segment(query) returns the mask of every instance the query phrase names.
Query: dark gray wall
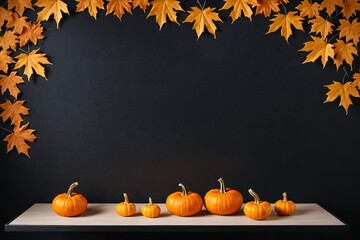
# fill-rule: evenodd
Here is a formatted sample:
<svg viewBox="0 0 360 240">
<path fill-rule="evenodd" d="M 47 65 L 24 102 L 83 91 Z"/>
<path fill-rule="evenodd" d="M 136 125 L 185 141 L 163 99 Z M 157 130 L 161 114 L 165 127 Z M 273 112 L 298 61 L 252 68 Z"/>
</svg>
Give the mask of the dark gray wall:
<svg viewBox="0 0 360 240">
<path fill-rule="evenodd" d="M 46 23 L 46 38 L 38 45 L 54 65 L 46 67 L 48 81 L 39 77 L 20 87 L 27 105 L 31 110 L 31 116 L 25 118 L 37 132 L 38 140 L 31 144 L 30 159 L 13 151 L 6 155 L 6 145 L 1 143 L 1 220 L 4 224 L 37 202 L 51 202 L 56 194 L 66 191 L 67 186 L 75 180 L 80 184 L 77 190 L 85 195 L 90 202 L 121 202 L 123 192 L 127 192 L 133 202 L 145 202 L 150 194 L 156 202 L 164 202 L 167 194 L 178 190 L 177 183 L 182 182 L 191 190 L 204 195 L 206 191 L 217 186 L 217 178 L 222 177 L 227 185 L 243 192 L 245 202 L 252 200 L 247 192 L 250 187 L 257 191 L 263 199 L 273 202 L 280 198 L 283 191 L 287 191 L 290 198 L 296 202 L 318 202 L 349 224 L 350 234 L 277 234 L 272 236 L 282 239 L 296 238 L 303 239 L 355 239 L 359 236 L 357 220 L 360 210 L 356 203 L 360 201 L 359 178 L 359 162 L 360 102 L 356 99 L 347 116 L 338 103 L 324 104 L 326 90 L 323 85 L 342 79 L 343 73 L 330 64 L 323 69 L 321 63 L 302 64 L 307 54 L 298 51 L 309 38 L 304 33 L 295 32 L 288 45 L 279 33 L 266 35 L 269 23 L 263 16 L 255 17 L 251 23 L 248 19 L 240 19 L 232 25 L 227 12 L 220 13 L 226 23 L 219 25 L 216 41 L 210 34 L 205 34 L 197 41 L 191 24 L 166 23 L 160 32 L 154 17 L 146 19 L 147 14 L 138 9 L 134 10 L 134 15 L 126 14 L 121 22 L 114 16 L 106 16 L 101 10 L 97 22 L 86 13 L 75 13 L 75 5 L 71 0 L 70 7 L 71 16 L 65 16 L 58 31 L 54 22 Z M 147 237 L 143 235 L 68 233 L 2 233 L 8 239 L 82 239 Z M 258 239 L 270 237 L 261 233 L 253 235 L 238 234 L 230 235 L 216 234 L 195 236 L 217 239 L 246 237 Z M 193 236 L 190 234 L 175 234 L 178 239 Z M 173 234 L 161 234 L 165 238 L 175 238 Z M 186 18 L 182 12 L 179 16 L 180 23 Z"/>
</svg>

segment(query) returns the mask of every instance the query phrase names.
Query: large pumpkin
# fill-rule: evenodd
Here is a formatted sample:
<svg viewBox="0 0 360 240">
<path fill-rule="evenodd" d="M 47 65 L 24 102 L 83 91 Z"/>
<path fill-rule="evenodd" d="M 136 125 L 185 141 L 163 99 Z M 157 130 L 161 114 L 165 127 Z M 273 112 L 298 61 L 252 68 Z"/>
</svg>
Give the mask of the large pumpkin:
<svg viewBox="0 0 360 240">
<path fill-rule="evenodd" d="M 248 217 L 255 220 L 263 220 L 267 218 L 271 215 L 272 211 L 272 208 L 269 202 L 265 201 L 260 201 L 260 198 L 258 194 L 251 189 L 247 190 L 254 199 L 254 201 L 247 202 L 244 207 L 244 214 Z"/>
<path fill-rule="evenodd" d="M 228 215 L 233 214 L 237 212 L 241 209 L 243 202 L 243 195 L 239 191 L 234 189 L 226 188 L 224 182 L 222 178 L 218 179 L 221 188 L 217 189 L 212 189 L 207 192 L 204 197 L 204 201 L 205 207 L 207 211 L 213 214 L 222 215 Z"/>
<path fill-rule="evenodd" d="M 52 208 L 54 212 L 61 216 L 68 217 L 74 217 L 80 215 L 86 211 L 88 202 L 86 198 L 81 194 L 80 194 L 73 192 L 74 188 L 78 186 L 78 182 L 73 182 L 68 189 L 67 193 L 58 194 L 53 200 L 52 203 Z"/>
<path fill-rule="evenodd" d="M 118 215 L 125 217 L 129 217 L 135 214 L 136 210 L 136 206 L 135 204 L 130 202 L 128 197 L 127 193 L 123 193 L 124 199 L 124 201 L 117 204 L 115 209 Z"/>
<path fill-rule="evenodd" d="M 181 187 L 182 191 L 179 191 L 172 193 L 167 197 L 165 205 L 169 213 L 179 216 L 190 216 L 194 215 L 198 213 L 202 210 L 203 206 L 203 200 L 201 196 L 197 193 L 195 192 L 187 192 L 185 187 L 183 184 L 179 183 L 180 188 Z"/>
<path fill-rule="evenodd" d="M 296 210 L 296 204 L 292 201 L 287 199 L 287 194 L 285 191 L 283 194 L 283 199 L 275 202 L 274 208 L 277 214 L 283 216 L 288 216 L 294 214 Z"/>
</svg>

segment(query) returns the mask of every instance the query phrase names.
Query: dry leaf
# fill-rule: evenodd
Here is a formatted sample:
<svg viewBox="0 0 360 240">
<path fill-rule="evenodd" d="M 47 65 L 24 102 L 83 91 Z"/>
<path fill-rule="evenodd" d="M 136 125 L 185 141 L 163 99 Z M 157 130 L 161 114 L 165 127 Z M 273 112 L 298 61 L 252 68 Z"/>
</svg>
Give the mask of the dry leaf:
<svg viewBox="0 0 360 240">
<path fill-rule="evenodd" d="M 37 40 L 43 39 L 44 37 L 44 35 L 42 35 L 43 29 L 40 22 L 32 24 L 29 21 L 24 27 L 22 32 L 19 37 L 20 41 L 19 45 L 21 47 L 27 44 L 29 40 L 35 45 L 37 45 Z"/>
<path fill-rule="evenodd" d="M 14 69 L 18 69 L 22 67 L 23 66 L 25 66 L 24 74 L 27 75 L 29 81 L 31 79 L 30 78 L 33 73 L 33 69 L 35 70 L 36 74 L 40 75 L 46 79 L 44 67 L 40 64 L 52 64 L 52 63 L 48 61 L 47 57 L 44 56 L 47 54 L 43 54 L 37 53 L 39 49 L 35 49 L 37 50 L 34 50 L 29 53 L 22 53 L 15 57 L 15 58 L 19 60 L 16 62 L 15 67 Z"/>
<path fill-rule="evenodd" d="M 21 34 L 22 31 L 24 26 L 28 23 L 28 18 L 25 16 L 23 16 L 19 17 L 15 12 L 13 15 L 12 13 L 11 19 L 12 20 L 7 23 L 11 23 L 11 27 L 16 34 Z"/>
<path fill-rule="evenodd" d="M 21 76 L 17 76 L 15 71 L 14 71 L 9 74 L 11 75 L 4 75 L 0 74 L 0 80 L 1 92 L 3 96 L 6 90 L 8 90 L 11 96 L 13 96 L 16 100 L 20 92 L 19 87 L 18 89 L 17 84 L 24 83 L 24 81 Z"/>
<path fill-rule="evenodd" d="M 14 31 L 6 31 L 2 37 L 0 34 L 0 48 L 1 46 L 3 50 L 8 50 L 10 48 L 15 51 L 16 51 L 17 47 L 17 43 L 19 42 L 17 38 L 17 36 Z"/>
<path fill-rule="evenodd" d="M 333 45 L 327 42 L 323 39 L 319 37 L 317 37 L 311 36 L 313 40 L 314 41 L 309 41 L 304 43 L 305 46 L 301 49 L 298 51 L 300 51 L 310 52 L 307 56 L 306 60 L 302 63 L 314 62 L 320 57 L 321 57 L 321 61 L 324 69 L 329 57 L 333 59 L 334 58 L 334 54 Z"/>
<path fill-rule="evenodd" d="M 258 6 L 257 1 L 255 0 L 223 0 L 226 2 L 220 10 L 226 10 L 232 8 L 234 9 L 230 12 L 230 16 L 232 19 L 232 23 L 243 15 L 251 20 L 252 20 L 253 12 L 252 7 Z"/>
<path fill-rule="evenodd" d="M 147 8 L 150 4 L 148 0 L 133 0 L 132 5 L 134 10 L 137 6 L 138 7 L 144 11 L 145 12 Z"/>
<path fill-rule="evenodd" d="M 13 105 L 10 100 L 6 100 L 6 102 L 2 104 L 0 104 L 0 106 L 3 110 L 3 111 L 0 115 L 1 118 L 2 116 L 2 121 L 4 122 L 10 119 L 12 125 L 19 126 L 23 119 L 21 116 L 22 115 L 29 115 L 29 109 L 23 106 L 23 105 L 25 101 L 16 101 Z"/>
<path fill-rule="evenodd" d="M 325 19 L 320 16 L 319 16 L 314 19 L 308 21 L 312 24 L 312 25 L 310 33 L 312 32 L 318 34 L 324 39 L 330 34 L 332 34 L 333 29 L 331 28 L 335 25 L 329 21 Z"/>
<path fill-rule="evenodd" d="M 282 1 L 276 0 L 257 0 L 258 4 L 255 15 L 262 14 L 266 17 L 269 17 L 272 11 L 277 12 L 281 11 L 280 10 L 279 6 L 281 2 Z"/>
<path fill-rule="evenodd" d="M 352 15 L 356 15 L 356 11 L 360 11 L 360 4 L 358 0 L 344 0 L 344 4 L 342 10 L 343 16 L 347 19 L 349 19 Z"/>
<path fill-rule="evenodd" d="M 34 142 L 37 137 L 32 133 L 36 130 L 31 129 L 27 129 L 29 123 L 28 123 L 24 125 L 20 127 L 21 126 L 15 126 L 13 132 L 8 135 L 3 140 L 8 142 L 7 147 L 7 152 L 11 151 L 14 147 L 16 148 L 18 153 L 22 153 L 29 157 L 28 150 L 31 149 L 29 145 L 25 141 Z"/>
<path fill-rule="evenodd" d="M 76 12 L 81 12 L 88 8 L 89 15 L 93 17 L 96 21 L 98 10 L 99 9 L 104 9 L 104 4 L 103 0 L 74 0 L 78 3 L 76 7 Z"/>
<path fill-rule="evenodd" d="M 8 0 L 8 10 L 15 8 L 15 11 L 21 16 L 22 16 L 25 10 L 25 8 L 28 8 L 34 10 L 32 6 L 31 0 Z"/>
<path fill-rule="evenodd" d="M 333 80 L 333 84 L 329 85 L 324 85 L 330 90 L 326 93 L 327 97 L 327 98 L 324 103 L 328 102 L 332 102 L 338 98 L 340 95 L 340 102 L 339 106 L 342 106 L 345 110 L 347 115 L 348 111 L 348 108 L 352 103 L 353 105 L 350 95 L 354 97 L 360 97 L 358 90 L 357 90 L 355 85 L 351 82 L 347 82 L 344 84 L 341 83 Z"/>
<path fill-rule="evenodd" d="M 288 43 L 288 38 L 292 35 L 292 31 L 291 26 L 294 26 L 297 30 L 301 30 L 304 31 L 303 27 L 302 26 L 302 22 L 303 18 L 295 14 L 297 13 L 293 11 L 289 11 L 286 15 L 279 13 L 280 14 L 275 14 L 275 18 L 269 20 L 273 22 L 272 24 L 271 24 L 267 33 L 266 34 L 274 32 L 281 28 L 281 36 L 283 36 L 286 40 Z"/>
<path fill-rule="evenodd" d="M 322 10 L 326 9 L 326 13 L 330 16 L 335 12 L 336 8 L 336 6 L 343 7 L 343 0 L 324 0 L 321 2 L 320 9 L 321 10 Z"/>
<path fill-rule="evenodd" d="M 353 83 L 358 89 L 359 91 L 360 89 L 360 73 L 355 73 L 353 76 L 354 80 Z"/>
<path fill-rule="evenodd" d="M 106 15 L 111 14 L 109 13 L 114 13 L 114 15 L 116 15 L 120 21 L 121 21 L 124 14 L 125 14 L 125 9 L 128 13 L 132 14 L 132 4 L 131 6 L 132 0 L 106 0 L 108 1 Z"/>
<path fill-rule="evenodd" d="M 37 21 L 48 21 L 49 18 L 52 14 L 57 24 L 57 28 L 59 28 L 59 25 L 60 21 L 63 17 L 62 12 L 68 14 L 69 14 L 68 7 L 67 9 L 67 4 L 61 0 L 38 0 L 34 5 L 39 7 L 43 7 L 43 9 L 39 12 L 38 13 Z"/>
<path fill-rule="evenodd" d="M 192 30 L 193 29 L 195 29 L 197 34 L 197 39 L 199 39 L 205 28 L 216 38 L 216 36 L 215 32 L 217 28 L 214 22 L 214 21 L 218 21 L 222 22 L 222 21 L 218 15 L 218 13 L 213 11 L 217 8 L 212 8 L 208 7 L 204 9 L 201 9 L 197 7 L 191 7 L 191 11 L 188 11 L 189 15 L 187 17 L 184 21 L 185 22 L 190 22 L 188 23 L 194 22 Z"/>
<path fill-rule="evenodd" d="M 7 21 L 11 18 L 12 12 L 2 7 L 0 7 L 0 31 L 3 25 L 4 25 L 5 21 Z"/>
<path fill-rule="evenodd" d="M 355 47 L 353 42 L 346 43 L 342 40 L 336 40 L 338 41 L 332 45 L 334 45 L 334 49 L 335 55 L 334 62 L 336 66 L 337 70 L 343 63 L 344 60 L 350 67 L 352 71 L 352 64 L 354 60 L 354 59 L 353 55 L 358 56 L 358 52 L 356 47 Z"/>
<path fill-rule="evenodd" d="M 11 53 L 10 51 L 2 50 L 0 52 L 0 71 L 2 71 L 6 73 L 8 72 L 8 65 L 12 63 L 16 63 L 15 62 L 9 54 Z"/>
<path fill-rule="evenodd" d="M 168 16 L 169 20 L 178 24 L 177 19 L 176 11 L 184 11 L 180 5 L 180 1 L 174 0 L 154 0 L 149 3 L 153 6 L 152 7 L 147 17 L 147 18 L 151 16 L 156 16 L 156 21 L 160 27 L 160 31 L 162 27 L 167 21 Z"/>
<path fill-rule="evenodd" d="M 317 3 L 316 2 L 314 3 L 309 2 L 309 0 L 304 0 L 295 8 L 298 9 L 300 12 L 300 16 L 303 17 L 308 17 L 309 19 L 320 16 L 319 15 L 320 5 Z"/>
<path fill-rule="evenodd" d="M 347 42 L 351 41 L 352 39 L 356 46 L 357 45 L 360 39 L 360 22 L 357 21 L 357 19 L 354 19 L 351 23 L 347 20 L 343 19 L 340 19 L 340 25 L 337 30 L 341 31 L 340 32 L 340 38 L 341 38 L 345 37 L 346 41 Z"/>
</svg>

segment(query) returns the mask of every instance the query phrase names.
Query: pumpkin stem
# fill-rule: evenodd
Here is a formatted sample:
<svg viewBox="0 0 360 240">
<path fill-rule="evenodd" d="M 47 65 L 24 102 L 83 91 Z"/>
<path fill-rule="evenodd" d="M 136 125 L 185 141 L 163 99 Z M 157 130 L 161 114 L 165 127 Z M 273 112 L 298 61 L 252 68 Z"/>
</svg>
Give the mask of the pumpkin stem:
<svg viewBox="0 0 360 240">
<path fill-rule="evenodd" d="M 287 193 L 285 191 L 283 194 L 283 201 L 286 202 L 288 201 L 287 197 Z"/>
<path fill-rule="evenodd" d="M 179 183 L 178 186 L 179 186 L 183 189 L 182 190 L 181 196 L 187 196 L 188 194 L 185 187 L 182 183 Z"/>
<path fill-rule="evenodd" d="M 67 193 L 67 197 L 69 198 L 72 197 L 73 189 L 78 186 L 78 182 L 73 182 L 75 183 L 72 183 L 68 189 Z"/>
<path fill-rule="evenodd" d="M 248 190 L 248 191 L 250 194 L 254 199 L 255 204 L 260 204 L 261 203 L 259 195 L 251 189 Z"/>
<path fill-rule="evenodd" d="M 153 198 L 149 197 L 149 204 L 150 206 L 153 205 L 152 199 Z"/>
<path fill-rule="evenodd" d="M 129 203 L 129 199 L 127 193 L 123 193 L 124 199 L 124 203 L 127 203 L 125 204 Z"/>
<path fill-rule="evenodd" d="M 224 182 L 222 178 L 219 178 L 218 180 L 220 184 L 220 191 L 219 189 L 220 193 L 226 193 L 226 190 Z"/>
</svg>

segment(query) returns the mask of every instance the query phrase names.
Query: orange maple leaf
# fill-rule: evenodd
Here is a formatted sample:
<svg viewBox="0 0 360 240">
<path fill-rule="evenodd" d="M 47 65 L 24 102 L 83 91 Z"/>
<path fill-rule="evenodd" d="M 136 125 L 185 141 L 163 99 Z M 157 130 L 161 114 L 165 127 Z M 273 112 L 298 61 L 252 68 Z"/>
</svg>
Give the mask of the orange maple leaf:
<svg viewBox="0 0 360 240">
<path fill-rule="evenodd" d="M 250 19 L 250 21 L 252 20 L 253 12 L 252 7 L 258 6 L 258 4 L 256 0 L 223 0 L 226 2 L 220 10 L 226 10 L 232 8 L 234 9 L 230 12 L 230 16 L 232 19 L 232 23 L 239 18 L 244 14 L 244 16 Z"/>
<path fill-rule="evenodd" d="M 6 73 L 8 72 L 8 65 L 12 63 L 16 63 L 15 62 L 9 54 L 11 53 L 10 51 L 2 50 L 0 52 L 0 71 L 2 71 Z"/>
<path fill-rule="evenodd" d="M 19 17 L 17 13 L 15 13 L 11 15 L 11 20 L 8 21 L 7 28 L 13 28 L 14 33 L 19 34 L 21 34 L 22 31 L 24 26 L 29 22 L 27 22 L 28 17 L 24 16 Z M 8 26 L 9 23 L 9 26 L 11 22 L 11 27 Z"/>
<path fill-rule="evenodd" d="M 193 29 L 195 29 L 197 34 L 197 39 L 199 39 L 205 28 L 216 38 L 216 36 L 215 32 L 217 28 L 214 22 L 214 21 L 218 21 L 222 22 L 217 12 L 213 11 L 217 8 L 212 8 L 208 7 L 204 9 L 201 9 L 197 7 L 191 7 L 191 11 L 187 11 L 189 14 L 185 20 L 183 21 L 186 22 L 190 22 L 188 23 L 194 22 L 192 30 Z"/>
<path fill-rule="evenodd" d="M 349 19 L 352 15 L 356 15 L 356 11 L 360 11 L 360 4 L 358 0 L 344 0 L 344 4 L 342 10 L 343 16 L 347 19 Z"/>
<path fill-rule="evenodd" d="M 0 106 L 3 110 L 4 111 L 0 114 L 0 118 L 1 116 L 4 123 L 6 121 L 9 119 L 11 120 L 11 124 L 17 126 L 19 126 L 23 119 L 21 116 L 22 115 L 29 115 L 29 109 L 23 106 L 23 105 L 25 101 L 17 101 L 13 104 L 8 100 L 5 101 L 7 102 L 0 104 Z"/>
<path fill-rule="evenodd" d="M 17 97 L 20 92 L 19 87 L 18 89 L 17 84 L 24 83 L 24 81 L 21 76 L 17 76 L 15 71 L 12 71 L 9 76 L 0 74 L 0 80 L 1 92 L 4 96 L 5 91 L 8 90 L 11 96 L 13 96 L 16 100 L 17 98 Z"/>
<path fill-rule="evenodd" d="M 14 69 L 18 69 L 22 67 L 23 66 L 25 66 L 24 74 L 27 75 L 29 81 L 31 79 L 30 78 L 33 73 L 33 69 L 35 70 L 36 74 L 40 75 L 46 79 L 44 67 L 40 64 L 53 64 L 44 56 L 47 54 L 43 54 L 37 53 L 39 49 L 35 49 L 37 50 L 34 50 L 29 53 L 22 53 L 15 57 L 15 58 L 19 59 L 18 60 L 15 65 Z"/>
<path fill-rule="evenodd" d="M 333 30 L 332 28 L 334 25 L 329 21 L 320 16 L 318 16 L 314 19 L 308 21 L 312 24 L 311 31 L 309 31 L 318 34 L 324 39 L 330 34 L 331 34 Z"/>
<path fill-rule="evenodd" d="M 357 45 L 360 39 L 360 22 L 357 21 L 357 19 L 352 19 L 354 20 L 350 23 L 348 20 L 342 19 L 340 19 L 340 24 L 337 30 L 341 31 L 340 32 L 340 38 L 346 37 L 345 38 L 347 43 L 348 42 L 352 39 L 356 46 Z"/>
<path fill-rule="evenodd" d="M 350 96 L 356 97 L 360 97 L 360 95 L 355 85 L 351 82 L 347 82 L 344 84 L 341 83 L 333 80 L 333 84 L 329 85 L 324 85 L 330 90 L 326 93 L 327 97 L 327 98 L 324 103 L 331 102 L 335 101 L 340 95 L 340 102 L 339 106 L 341 106 L 345 109 L 346 113 L 347 115 L 348 113 L 348 109 L 351 104 L 353 104 L 351 99 Z"/>
<path fill-rule="evenodd" d="M 324 69 L 329 57 L 333 59 L 335 54 L 333 49 L 333 45 L 325 41 L 325 39 L 319 37 L 311 36 L 313 40 L 314 41 L 309 41 L 304 43 L 305 46 L 301 49 L 299 51 L 311 52 L 307 55 L 307 56 L 306 60 L 302 63 L 314 62 L 320 57 L 321 57 L 321 61 Z"/>
<path fill-rule="evenodd" d="M 13 11 L 10 11 L 2 7 L 0 7 L 0 31 L 3 25 L 4 25 L 5 21 L 7 21 L 11 18 L 12 12 Z"/>
<path fill-rule="evenodd" d="M 176 11 L 184 11 L 180 5 L 180 1 L 174 0 L 154 0 L 149 3 L 153 6 L 152 7 L 147 17 L 154 16 L 156 17 L 156 21 L 160 27 L 160 31 L 162 27 L 167 21 L 167 17 L 168 17 L 170 21 L 177 23 L 179 25 L 177 18 Z"/>
<path fill-rule="evenodd" d="M 22 126 L 15 126 L 13 132 L 6 136 L 3 141 L 7 141 L 7 152 L 11 151 L 14 147 L 17 149 L 18 154 L 24 153 L 28 158 L 29 157 L 28 150 L 31 149 L 29 145 L 25 141 L 34 142 L 37 137 L 33 134 L 35 130 L 33 129 L 27 129 L 29 123 L 28 123 Z"/>
<path fill-rule="evenodd" d="M 37 13 L 37 21 L 47 21 L 51 15 L 53 15 L 57 25 L 57 29 L 59 26 L 60 21 L 63 17 L 62 12 L 66 14 L 69 14 L 68 7 L 67 9 L 67 4 L 61 0 L 39 0 L 33 5 L 44 8 L 41 11 Z"/>
<path fill-rule="evenodd" d="M 138 7 L 144 11 L 145 12 L 147 8 L 150 4 L 148 0 L 133 0 L 132 5 L 134 10 L 137 6 Z"/>
<path fill-rule="evenodd" d="M 14 31 L 12 31 L 9 30 L 5 32 L 3 36 L 0 36 L 0 48 L 1 46 L 3 50 L 8 50 L 10 48 L 15 51 L 16 51 L 17 47 L 17 43 L 19 42 L 17 39 L 17 34 L 16 36 Z"/>
<path fill-rule="evenodd" d="M 354 80 L 353 83 L 358 89 L 359 91 L 360 89 L 360 73 L 355 73 L 353 76 Z"/>
<path fill-rule="evenodd" d="M 78 3 L 76 7 L 76 12 L 81 12 L 88 8 L 89 15 L 93 17 L 96 21 L 98 10 L 99 9 L 104 9 L 104 4 L 103 0 L 74 0 Z"/>
<path fill-rule="evenodd" d="M 116 15 L 120 21 L 121 21 L 124 14 L 125 14 L 125 9 L 128 13 L 132 14 L 132 4 L 131 6 L 132 0 L 106 0 L 108 1 L 106 15 L 111 14 L 109 13 L 114 13 L 114 15 Z"/>
<path fill-rule="evenodd" d="M 281 1 L 277 0 L 257 0 L 258 4 L 255 15 L 262 14 L 266 17 L 269 17 L 272 11 L 277 12 L 281 11 L 280 10 L 279 6 L 281 3 Z"/>
<path fill-rule="evenodd" d="M 286 14 L 287 15 L 283 14 L 279 13 L 280 14 L 275 14 L 275 18 L 269 20 L 273 22 L 269 27 L 269 29 L 266 34 L 274 32 L 281 28 L 281 36 L 283 36 L 286 40 L 288 43 L 288 39 L 292 34 L 292 30 L 291 25 L 295 27 L 297 30 L 301 30 L 304 31 L 302 24 L 302 22 L 303 18 L 295 14 L 297 13 L 293 11 L 291 11 Z"/>
<path fill-rule="evenodd" d="M 329 17 L 330 16 L 335 12 L 337 6 L 343 7 L 343 0 L 324 0 L 321 2 L 320 9 L 321 10 L 327 9 L 326 10 L 326 11 Z"/>
<path fill-rule="evenodd" d="M 22 16 L 25 10 L 25 8 L 28 8 L 34 10 L 32 6 L 31 0 L 8 0 L 8 10 L 15 8 L 15 11 L 21 16 Z"/>
<path fill-rule="evenodd" d="M 37 40 L 43 39 L 44 37 L 44 35 L 42 35 L 43 29 L 40 22 L 32 24 L 29 21 L 29 23 L 25 25 L 22 32 L 19 37 L 20 41 L 20 48 L 29 42 L 29 40 L 35 45 L 37 44 Z"/>
<path fill-rule="evenodd" d="M 337 70 L 343 63 L 343 61 L 350 65 L 352 71 L 352 64 L 354 60 L 354 59 L 353 55 L 358 56 L 358 52 L 356 47 L 355 47 L 353 42 L 346 43 L 342 40 L 340 40 L 338 39 L 336 43 L 333 44 L 335 48 L 334 49 L 335 55 L 334 62 L 336 66 Z"/>
<path fill-rule="evenodd" d="M 295 8 L 298 9 L 300 12 L 300 16 L 303 17 L 308 17 L 309 19 L 312 18 L 317 17 L 319 16 L 320 4 L 316 3 L 317 2 L 313 3 L 309 2 L 309 0 L 304 0 Z"/>
</svg>

